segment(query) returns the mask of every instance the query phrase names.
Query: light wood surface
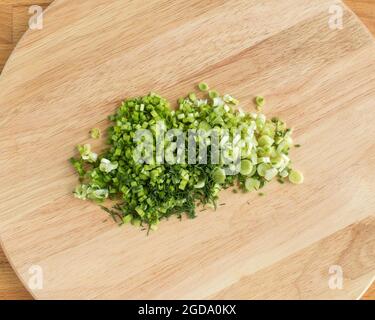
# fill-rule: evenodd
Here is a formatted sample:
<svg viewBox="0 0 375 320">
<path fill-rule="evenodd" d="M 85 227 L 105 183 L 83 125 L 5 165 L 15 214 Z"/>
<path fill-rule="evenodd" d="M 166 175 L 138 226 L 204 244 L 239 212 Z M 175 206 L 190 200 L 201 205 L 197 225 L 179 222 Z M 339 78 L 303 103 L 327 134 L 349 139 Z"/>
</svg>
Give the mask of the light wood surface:
<svg viewBox="0 0 375 320">
<path fill-rule="evenodd" d="M 218 298 L 357 298 L 369 285 L 374 274 L 374 201 L 370 196 L 375 187 L 368 173 L 374 171 L 374 134 L 371 102 L 374 98 L 374 41 L 347 11 L 342 31 L 328 30 L 328 1 L 270 1 L 262 7 L 255 1 L 199 1 L 190 9 L 183 5 L 171 15 L 165 2 L 158 1 L 125 6 L 123 1 L 105 1 L 56 2 L 46 15 L 45 28 L 42 32 L 29 32 L 12 57 L 0 81 L 0 148 L 4 151 L 0 158 L 0 173 L 4 181 L 0 191 L 0 233 L 10 259 L 26 284 L 29 278 L 28 269 L 33 264 L 42 265 L 45 275 L 44 290 L 32 292 L 39 298 L 100 298 L 104 297 L 177 298 L 213 297 Z M 306 185 L 297 188 L 272 185 L 266 189 L 268 196 L 264 198 L 223 193 L 225 205 L 215 213 L 202 213 L 198 219 L 181 223 L 173 220 L 163 223 L 160 231 L 148 237 L 133 228 L 116 228 L 95 206 L 72 200 L 70 192 L 76 180 L 65 160 L 71 155 L 74 144 L 87 140 L 87 131 L 98 123 L 126 96 L 145 93 L 150 88 L 157 89 L 172 98 L 191 89 L 191 84 L 203 78 L 220 89 L 225 89 L 240 96 L 249 110 L 251 97 L 258 92 L 265 92 L 270 102 L 266 113 L 280 115 L 296 128 L 296 137 L 304 146 L 292 155 L 306 174 Z M 341 291 L 328 289 L 328 268 L 333 265 L 342 266 L 344 274 L 344 287 Z M 10 42 L 9 31 L 1 27 L 0 39 Z M 274 14 L 276 9 L 292 18 L 286 19 Z M 206 39 L 211 39 L 202 53 L 199 48 Z M 6 297 L 18 297 L 16 289 Z M 0 275 L 10 273 L 6 265 Z M 160 20 L 152 19 L 157 10 Z M 248 16 L 259 17 L 249 23 Z M 229 10 L 234 15 L 220 16 Z M 11 281 L 5 291 L 13 287 Z"/>
</svg>

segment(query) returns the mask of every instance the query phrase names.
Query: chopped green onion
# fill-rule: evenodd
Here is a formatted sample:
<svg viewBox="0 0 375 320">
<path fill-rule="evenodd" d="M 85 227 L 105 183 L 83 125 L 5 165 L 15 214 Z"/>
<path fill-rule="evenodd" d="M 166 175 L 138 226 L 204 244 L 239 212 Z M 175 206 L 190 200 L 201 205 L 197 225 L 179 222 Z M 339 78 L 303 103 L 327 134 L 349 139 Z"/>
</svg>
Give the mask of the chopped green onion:
<svg viewBox="0 0 375 320">
<path fill-rule="evenodd" d="M 250 191 L 257 190 L 260 188 L 260 181 L 254 178 L 247 178 L 245 181 L 245 187 L 246 191 Z"/>
<path fill-rule="evenodd" d="M 124 224 L 126 224 L 132 221 L 133 218 L 132 215 L 127 215 L 122 218 L 124 219 L 122 219 Z"/>
<path fill-rule="evenodd" d="M 91 129 L 90 133 L 92 138 L 95 139 L 99 139 L 101 137 L 101 133 L 100 129 L 96 128 L 92 128 L 94 129 Z"/>
<path fill-rule="evenodd" d="M 209 93 L 209 97 L 212 99 L 219 97 L 219 93 L 218 92 L 214 90 L 210 90 Z"/>
<path fill-rule="evenodd" d="M 253 170 L 253 165 L 250 160 L 245 160 L 247 159 L 243 160 L 242 159 L 241 164 L 240 173 L 245 176 L 250 175 L 250 174 Z"/>
<path fill-rule="evenodd" d="M 262 108 L 265 104 L 265 98 L 261 96 L 257 96 L 255 99 L 255 102 L 256 106 Z"/>
<path fill-rule="evenodd" d="M 208 83 L 202 82 L 201 83 L 200 82 L 198 86 L 200 90 L 200 91 L 205 92 L 209 90 L 209 86 L 206 84 Z"/>
<path fill-rule="evenodd" d="M 131 222 L 132 225 L 138 227 L 141 225 L 141 220 L 137 218 L 133 218 Z"/>
<path fill-rule="evenodd" d="M 215 169 L 212 175 L 213 179 L 214 182 L 218 184 L 223 184 L 225 182 L 226 176 L 224 169 L 218 168 L 216 169 Z"/>
<path fill-rule="evenodd" d="M 150 224 L 150 228 L 153 232 L 154 231 L 158 230 L 158 225 L 154 224 L 152 224 L 151 226 Z"/>
<path fill-rule="evenodd" d="M 102 171 L 106 173 L 110 173 L 112 171 L 117 169 L 118 167 L 118 163 L 113 163 L 109 160 L 104 158 L 100 160 L 102 161 L 101 162 L 99 168 Z"/>
<path fill-rule="evenodd" d="M 278 174 L 278 170 L 274 168 L 270 168 L 272 169 L 269 169 L 265 172 L 264 177 L 267 181 L 270 181 Z"/>
<path fill-rule="evenodd" d="M 303 174 L 299 171 L 297 170 L 291 170 L 289 174 L 289 181 L 294 184 L 299 184 L 303 183 L 304 179 L 304 178 Z"/>
<path fill-rule="evenodd" d="M 197 97 L 195 93 L 190 93 L 189 95 L 189 99 L 193 102 L 195 102 L 197 99 Z"/>
<path fill-rule="evenodd" d="M 263 135 L 259 138 L 258 143 L 261 146 L 272 146 L 274 142 L 274 138 L 273 140 L 270 136 L 266 135 Z"/>
<path fill-rule="evenodd" d="M 197 189 L 200 189 L 204 187 L 205 185 L 205 180 L 203 179 L 201 180 L 196 184 L 195 185 L 194 187 Z"/>
<path fill-rule="evenodd" d="M 83 160 L 92 163 L 96 162 L 98 155 L 95 153 L 91 151 L 91 146 L 90 144 L 86 144 L 82 146 L 80 145 L 77 147 L 82 159 Z"/>
<path fill-rule="evenodd" d="M 259 176 L 264 177 L 269 169 L 271 169 L 271 165 L 270 165 L 266 163 L 262 163 L 257 166 L 257 171 L 259 175 Z"/>
<path fill-rule="evenodd" d="M 221 96 L 216 90 L 210 90 L 208 85 L 202 81 L 198 88 L 205 93 L 202 99 L 193 92 L 178 100 L 178 109 L 172 110 L 168 101 L 156 93 L 125 100 L 112 116 L 107 117 L 113 123 L 108 130 L 108 148 L 99 154 L 93 152 L 90 144 L 78 145 L 79 156 L 69 160 L 78 174 L 80 183 L 74 190 L 74 196 L 79 199 L 92 201 L 100 204 L 109 199 L 115 203 L 111 209 L 101 206 L 106 211 L 120 224 L 130 223 L 136 226 L 148 226 L 148 230 L 156 230 L 160 221 L 173 215 L 180 217 L 184 212 L 190 218 L 195 218 L 197 205 L 216 208 L 219 191 L 235 185 L 234 194 L 239 190 L 250 192 L 261 189 L 273 179 L 283 183 L 288 176 L 290 181 L 297 184 L 303 182 L 303 176 L 301 172 L 292 169 L 288 151 L 293 146 L 292 131 L 278 118 L 267 119 L 263 113 L 247 113 L 237 107 L 239 101 L 228 94 Z M 212 132 L 219 133 L 219 147 L 228 147 L 225 153 L 220 154 L 218 161 L 210 163 L 201 162 L 201 154 L 197 159 L 196 165 L 183 162 L 169 163 L 174 157 L 173 150 L 177 149 L 177 141 L 166 139 L 161 151 L 165 151 L 164 158 L 159 155 L 159 150 L 155 150 L 141 152 L 141 161 L 136 160 L 134 156 L 141 146 L 149 141 L 147 136 L 138 137 L 139 130 L 149 132 L 154 142 L 165 133 L 176 129 L 186 133 L 190 130 L 201 133 L 193 138 L 198 147 L 204 146 L 212 150 Z M 99 129 L 93 128 L 90 135 L 97 139 L 101 134 Z M 256 103 L 259 108 L 265 104 L 264 97 L 256 97 Z M 226 164 L 226 158 L 239 159 L 239 168 L 235 163 Z M 185 135 L 183 142 L 188 143 L 190 137 Z M 157 129 L 162 122 L 162 133 Z M 235 172 L 230 176 L 229 171 Z"/>
</svg>

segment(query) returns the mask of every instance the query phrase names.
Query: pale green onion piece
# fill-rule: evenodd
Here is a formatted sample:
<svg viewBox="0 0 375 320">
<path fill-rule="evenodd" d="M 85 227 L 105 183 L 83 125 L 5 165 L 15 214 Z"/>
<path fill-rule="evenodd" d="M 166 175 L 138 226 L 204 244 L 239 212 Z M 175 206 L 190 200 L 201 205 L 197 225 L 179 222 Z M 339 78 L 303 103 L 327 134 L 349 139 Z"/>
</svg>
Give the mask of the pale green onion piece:
<svg viewBox="0 0 375 320">
<path fill-rule="evenodd" d="M 271 166 L 269 164 L 265 163 L 262 163 L 257 166 L 257 171 L 259 175 L 259 176 L 264 177 L 266 174 L 267 170 L 271 169 Z"/>
<path fill-rule="evenodd" d="M 257 166 L 252 163 L 253 164 L 253 168 L 249 175 L 248 176 L 250 177 L 254 175 L 257 171 Z"/>
<path fill-rule="evenodd" d="M 267 181 L 271 181 L 278 173 L 278 170 L 274 168 L 270 168 L 272 169 L 267 170 L 265 173 L 264 177 Z"/>
<path fill-rule="evenodd" d="M 240 173 L 245 176 L 250 175 L 250 174 L 253 170 L 253 165 L 250 160 L 242 160 L 241 163 Z"/>
<path fill-rule="evenodd" d="M 94 190 L 90 193 L 89 197 L 93 199 L 94 200 L 102 200 L 108 198 L 109 193 L 107 189 L 96 189 L 98 190 Z"/>
<path fill-rule="evenodd" d="M 224 104 L 224 100 L 223 102 L 222 98 L 218 97 L 214 97 L 216 98 L 213 98 L 213 106 L 223 106 Z"/>
<path fill-rule="evenodd" d="M 281 176 L 279 177 L 286 178 L 289 174 L 287 170 L 282 170 L 284 171 L 281 171 L 279 175 Z"/>
<path fill-rule="evenodd" d="M 189 99 L 193 102 L 194 102 L 198 99 L 197 98 L 195 93 L 190 93 L 189 95 Z"/>
<path fill-rule="evenodd" d="M 212 177 L 215 183 L 219 184 L 223 184 L 225 182 L 226 176 L 224 169 L 218 168 L 216 169 L 215 169 L 212 175 Z"/>
<path fill-rule="evenodd" d="M 158 230 L 158 225 L 154 224 L 153 223 L 150 227 L 151 230 L 154 231 Z"/>
<path fill-rule="evenodd" d="M 182 180 L 179 185 L 179 189 L 181 190 L 185 190 L 186 186 L 187 186 L 188 180 Z"/>
<path fill-rule="evenodd" d="M 205 180 L 203 179 L 199 181 L 198 180 L 197 184 L 194 185 L 194 188 L 199 189 L 203 188 L 205 185 Z"/>
<path fill-rule="evenodd" d="M 209 96 L 212 100 L 213 99 L 217 97 L 219 97 L 219 93 L 218 92 L 214 90 L 210 90 L 209 92 Z"/>
<path fill-rule="evenodd" d="M 198 86 L 200 90 L 200 91 L 205 92 L 209 90 L 209 87 L 207 83 L 203 82 L 201 82 L 201 84 L 200 82 Z"/>
<path fill-rule="evenodd" d="M 213 197 L 217 196 L 217 195 L 221 190 L 222 189 L 220 184 L 216 183 L 213 188 L 213 192 L 212 195 Z"/>
<path fill-rule="evenodd" d="M 91 133 L 91 137 L 94 139 L 99 139 L 101 136 L 101 132 L 99 128 L 94 128 L 89 132 Z"/>
<path fill-rule="evenodd" d="M 124 224 L 126 224 L 132 221 L 132 217 L 133 219 L 132 215 L 127 215 L 122 218 L 124 219 L 122 219 Z"/>
<path fill-rule="evenodd" d="M 118 167 L 118 163 L 113 163 L 109 160 L 104 158 L 100 160 L 102 161 L 101 162 L 99 168 L 102 172 L 109 173 L 112 171 L 117 169 Z"/>
<path fill-rule="evenodd" d="M 99 202 L 101 202 L 107 198 L 108 198 L 109 194 L 108 190 L 106 189 L 101 189 L 96 185 L 91 186 L 85 185 L 83 184 L 76 187 L 74 194 L 75 197 L 79 199 L 84 200 L 90 199 Z"/>
<path fill-rule="evenodd" d="M 141 225 L 141 220 L 137 218 L 133 218 L 131 222 L 132 225 L 138 227 Z"/>
<path fill-rule="evenodd" d="M 202 121 L 199 125 L 199 129 L 206 131 L 208 131 L 212 129 L 212 128 L 206 121 Z"/>
<path fill-rule="evenodd" d="M 86 185 L 80 185 L 75 188 L 74 195 L 75 197 L 81 200 L 87 200 L 88 193 L 89 191 L 89 187 Z"/>
<path fill-rule="evenodd" d="M 260 157 L 259 159 L 259 163 L 271 163 L 270 157 Z"/>
<path fill-rule="evenodd" d="M 247 178 L 245 181 L 245 187 L 246 191 L 249 191 L 258 190 L 260 186 L 260 181 L 256 179 L 252 178 Z"/>
<path fill-rule="evenodd" d="M 260 131 L 260 129 L 261 131 L 266 123 L 266 117 L 262 114 L 258 114 L 258 115 L 255 121 L 256 125 L 256 129 Z"/>
<path fill-rule="evenodd" d="M 267 135 L 264 135 L 259 138 L 258 143 L 261 146 L 269 146 L 273 145 L 274 141 L 275 140 L 271 138 L 271 137 Z"/>
<path fill-rule="evenodd" d="M 239 101 L 228 94 L 226 94 L 223 96 L 223 100 L 227 103 L 229 103 L 234 105 L 238 105 L 239 103 Z"/>
<path fill-rule="evenodd" d="M 299 184 L 303 183 L 304 179 L 304 178 L 303 174 L 299 171 L 297 170 L 291 170 L 289 174 L 289 181 L 294 184 Z"/>
<path fill-rule="evenodd" d="M 86 144 L 82 146 L 80 145 L 77 147 L 82 159 L 83 160 L 92 163 L 96 162 L 98 155 L 95 153 L 91 151 L 91 146 L 90 144 Z"/>
<path fill-rule="evenodd" d="M 256 106 L 262 108 L 265 104 L 265 98 L 261 96 L 257 96 L 255 99 L 255 102 Z"/>
<path fill-rule="evenodd" d="M 139 215 L 140 217 L 144 217 L 145 215 L 145 213 L 143 209 L 139 207 L 136 207 L 135 210 Z"/>
</svg>

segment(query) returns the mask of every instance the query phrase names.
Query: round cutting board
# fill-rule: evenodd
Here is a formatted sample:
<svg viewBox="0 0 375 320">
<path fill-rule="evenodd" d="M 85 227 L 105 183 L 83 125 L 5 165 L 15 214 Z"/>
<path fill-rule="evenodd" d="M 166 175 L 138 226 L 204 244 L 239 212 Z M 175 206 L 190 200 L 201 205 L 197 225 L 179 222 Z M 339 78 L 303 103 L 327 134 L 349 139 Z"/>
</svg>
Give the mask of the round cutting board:
<svg viewBox="0 0 375 320">
<path fill-rule="evenodd" d="M 0 232 L 2 245 L 15 270 L 34 297 L 41 299 L 118 298 L 147 299 L 240 298 L 358 298 L 371 282 L 375 272 L 375 179 L 375 45 L 372 37 L 359 21 L 342 3 L 329 0 L 235 0 L 126 1 L 122 0 L 57 0 L 45 12 L 43 30 L 28 31 L 10 58 L 0 78 Z M 78 180 L 68 161 L 79 143 L 90 142 L 96 150 L 104 147 L 103 141 L 91 141 L 88 134 L 92 127 L 107 127 L 106 116 L 114 111 L 123 99 L 156 91 L 173 101 L 190 90 L 203 79 L 219 91 L 230 93 L 239 98 L 245 111 L 253 111 L 252 98 L 259 93 L 267 97 L 266 115 L 283 117 L 294 130 L 294 138 L 302 147 L 292 151 L 293 164 L 304 172 L 306 182 L 300 186 L 271 184 L 266 187 L 264 198 L 254 194 L 237 194 L 227 191 L 221 193 L 218 210 L 200 212 L 195 220 L 173 218 L 162 222 L 158 231 L 150 234 L 130 226 L 118 227 L 97 205 L 72 198 L 72 192 Z M 342 12 L 342 28 L 334 28 L 340 16 Z"/>
</svg>

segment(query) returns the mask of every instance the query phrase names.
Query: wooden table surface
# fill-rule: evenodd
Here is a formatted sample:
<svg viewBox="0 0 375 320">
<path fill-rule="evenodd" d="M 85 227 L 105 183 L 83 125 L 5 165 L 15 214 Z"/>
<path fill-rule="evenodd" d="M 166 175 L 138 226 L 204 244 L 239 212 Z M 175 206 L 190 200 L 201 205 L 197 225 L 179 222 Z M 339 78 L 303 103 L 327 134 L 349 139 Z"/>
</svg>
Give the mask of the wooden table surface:
<svg viewBox="0 0 375 320">
<path fill-rule="evenodd" d="M 12 50 L 26 29 L 27 23 L 29 17 L 28 10 L 29 6 L 36 4 L 45 7 L 53 0 L 0 0 L 0 72 Z M 4 254 L 0 248 L 0 299 L 32 299 L 27 291 L 22 285 L 8 263 Z M 375 1 L 371 0 L 345 0 L 346 4 L 353 9 L 375 36 Z M 375 285 L 373 284 L 362 298 L 375 300 Z"/>
</svg>

